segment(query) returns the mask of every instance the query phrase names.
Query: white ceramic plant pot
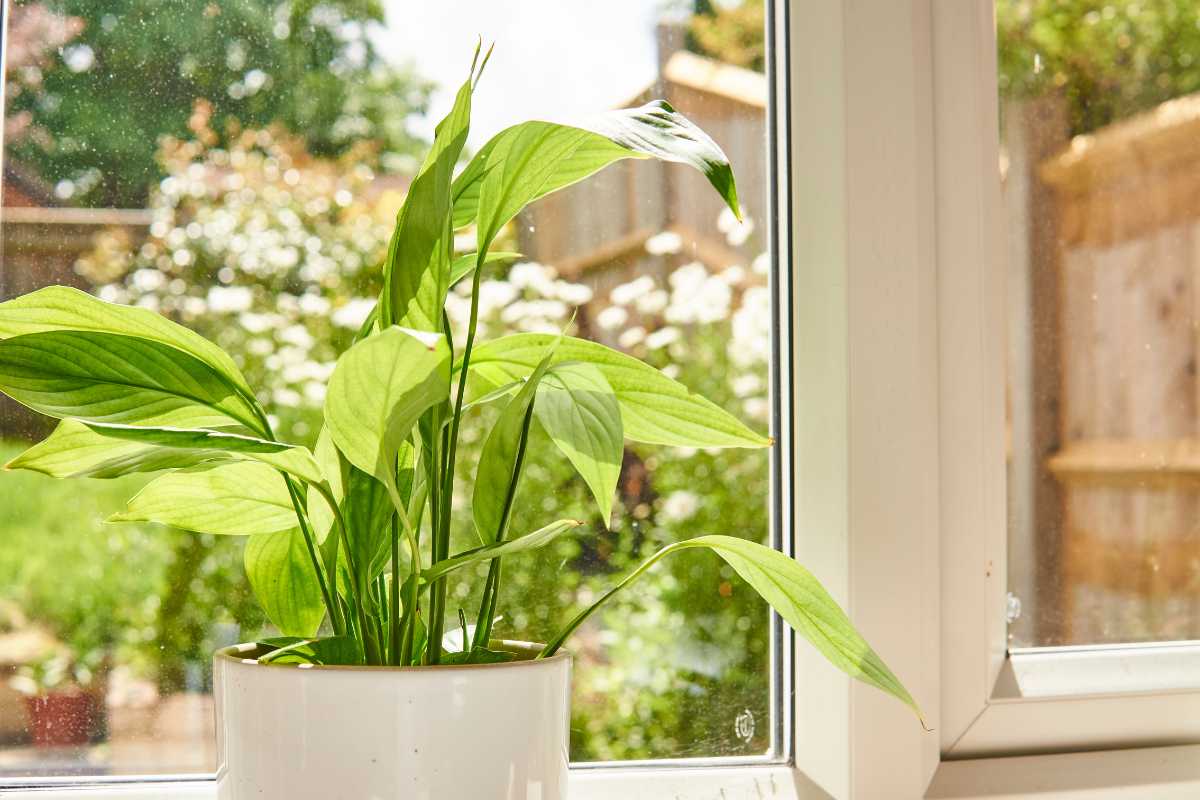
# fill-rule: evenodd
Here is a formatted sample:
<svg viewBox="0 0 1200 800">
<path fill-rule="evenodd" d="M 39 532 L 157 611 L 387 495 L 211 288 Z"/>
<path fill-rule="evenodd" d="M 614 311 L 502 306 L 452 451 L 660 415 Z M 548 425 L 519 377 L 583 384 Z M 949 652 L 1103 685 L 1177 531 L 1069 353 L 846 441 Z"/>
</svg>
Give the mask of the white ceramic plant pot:
<svg viewBox="0 0 1200 800">
<path fill-rule="evenodd" d="M 406 668 L 261 665 L 254 660 L 255 645 L 239 645 L 219 651 L 214 660 L 214 688 L 217 718 L 218 800 L 565 800 L 567 792 L 571 660 L 564 651 L 546 660 L 520 660 L 502 664 Z M 531 644 L 506 643 L 506 647 L 529 657 L 538 651 Z"/>
</svg>

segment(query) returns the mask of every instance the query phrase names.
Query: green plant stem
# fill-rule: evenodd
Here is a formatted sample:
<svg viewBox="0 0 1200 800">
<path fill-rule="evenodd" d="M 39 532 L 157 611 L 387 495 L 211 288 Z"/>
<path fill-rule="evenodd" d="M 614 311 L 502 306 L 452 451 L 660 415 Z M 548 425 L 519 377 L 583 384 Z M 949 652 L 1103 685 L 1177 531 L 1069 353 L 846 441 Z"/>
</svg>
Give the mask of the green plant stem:
<svg viewBox="0 0 1200 800">
<path fill-rule="evenodd" d="M 439 407 L 434 416 L 435 425 L 431 426 L 432 440 L 430 444 L 431 458 L 427 482 L 430 487 L 429 499 L 431 511 L 431 563 L 435 563 L 448 557 L 450 541 L 450 502 L 443 502 L 443 493 L 446 500 L 452 500 L 453 486 L 453 473 L 448 471 L 450 442 Z M 430 607 L 429 630 L 426 648 L 426 662 L 432 665 L 440 663 L 448 582 L 443 579 L 434 581 L 430 588 Z M 442 317 L 443 331 L 452 356 L 454 351 L 454 344 L 448 315 L 443 308 Z"/>
<path fill-rule="evenodd" d="M 549 641 L 536 658 L 546 658 L 554 655 L 568 637 L 607 600 L 638 578 L 664 557 L 673 552 L 691 547 L 702 547 L 688 540 L 666 545 L 650 557 L 592 604 L 575 617 Z"/>
<path fill-rule="evenodd" d="M 279 471 L 286 485 L 319 585 L 323 600 L 335 634 L 344 635 L 346 627 L 334 599 L 335 595 L 331 595 L 322 564 L 316 553 L 316 540 L 302 502 L 297 485 L 291 476 L 285 472 Z M 254 411 L 262 426 L 262 431 L 270 441 L 277 441 L 268 416 L 256 398 L 233 388 L 245 399 Z M 332 508 L 337 514 L 337 504 L 331 501 Z"/>
<path fill-rule="evenodd" d="M 501 557 L 491 559 L 472 645 L 474 647 L 485 647 L 490 638 L 493 621 L 498 600 L 499 586 L 501 575 Z M 500 543 L 504 541 L 524 463 L 536 398 L 536 393 L 524 416 L 513 470 L 507 490 L 495 542 Z"/>
<path fill-rule="evenodd" d="M 419 590 L 419 578 L 421 563 L 418 537 L 399 493 L 393 474 L 385 484 L 395 510 L 395 516 L 399 518 L 404 530 L 410 549 L 412 580 L 407 606 L 404 610 L 404 621 L 401 633 L 401 665 L 411 664 L 414 622 L 416 618 Z M 398 557 L 398 547 L 393 551 Z"/>
<path fill-rule="evenodd" d="M 390 596 L 389 629 L 389 662 L 394 666 L 399 666 L 401 662 L 400 581 L 399 574 L 399 522 L 396 514 L 392 514 L 390 521 L 391 559 L 391 572 L 392 578 Z"/>
<path fill-rule="evenodd" d="M 342 546 L 346 551 L 347 567 L 352 577 L 348 584 L 348 589 L 358 622 L 368 663 L 381 663 L 382 659 L 375 639 L 368 624 L 365 609 L 362 600 L 359 583 L 363 578 L 357 567 L 350 544 L 347 525 L 330 487 L 327 483 L 312 484 L 331 507 Z"/>
</svg>

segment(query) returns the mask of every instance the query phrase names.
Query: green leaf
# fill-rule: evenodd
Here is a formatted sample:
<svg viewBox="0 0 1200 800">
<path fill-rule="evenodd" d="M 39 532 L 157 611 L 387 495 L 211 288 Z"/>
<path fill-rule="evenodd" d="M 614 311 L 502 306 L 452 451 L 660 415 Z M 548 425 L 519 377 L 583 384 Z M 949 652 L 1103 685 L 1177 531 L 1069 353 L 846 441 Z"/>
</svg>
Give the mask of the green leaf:
<svg viewBox="0 0 1200 800">
<path fill-rule="evenodd" d="M 478 259 L 478 253 L 468 253 L 454 259 L 451 265 L 449 285 L 453 286 L 460 280 L 474 272 Z M 522 253 L 503 251 L 489 252 L 484 257 L 484 265 L 507 261 L 512 261 L 522 258 Z"/>
<path fill-rule="evenodd" d="M 94 431 L 87 424 L 71 419 L 63 419 L 47 438 L 29 448 L 5 465 L 5 469 L 23 469 L 42 473 L 57 478 L 115 478 L 131 474 L 195 466 L 213 461 L 213 456 L 209 452 L 179 450 L 131 441 L 117 440 Z"/>
<path fill-rule="evenodd" d="M 522 432 L 525 428 L 525 417 L 535 399 L 538 385 L 549 366 L 555 350 L 555 337 L 551 337 L 542 352 L 540 361 L 534 366 L 521 389 L 509 399 L 487 437 L 481 450 L 472 497 L 472 511 L 476 529 L 483 544 L 489 544 L 504 538 L 505 504 L 510 484 L 513 479 Z"/>
<path fill-rule="evenodd" d="M 603 374 L 616 396 L 620 407 L 624 436 L 632 441 L 684 447 L 762 447 L 771 445 L 771 440 L 756 433 L 727 412 L 661 372 L 630 356 L 597 343 L 564 336 L 555 353 L 554 362 L 577 361 L 593 365 Z M 473 376 L 482 379 L 487 388 L 499 387 L 530 374 L 555 335 L 530 333 L 509 336 L 480 344 L 473 353 L 470 368 Z"/>
<path fill-rule="evenodd" d="M 446 401 L 449 395 L 450 354 L 444 336 L 392 327 L 355 345 L 341 356 L 330 379 L 325 404 L 325 421 L 333 441 L 351 464 L 387 485 L 395 484 L 394 458 L 422 413 L 437 403 Z"/>
<path fill-rule="evenodd" d="M 442 330 L 442 310 L 450 283 L 452 238 L 449 220 L 451 208 L 451 179 L 469 130 L 473 76 L 460 87 L 452 110 L 437 126 L 433 145 L 411 186 L 397 219 L 397 224 L 390 243 L 384 271 L 385 292 L 390 304 L 391 316 L 384 315 L 383 321 L 419 330 L 436 332 Z"/>
<path fill-rule="evenodd" d="M 625 158 L 654 158 L 687 164 L 701 170 L 736 215 L 740 215 L 733 173 L 727 158 L 712 139 L 661 99 L 638 108 L 613 111 L 596 118 L 587 129 L 537 121 L 522 123 L 506 129 L 487 142 L 454 182 L 453 226 L 458 229 L 476 220 L 479 224 L 481 246 L 528 203 L 588 177 L 608 165 Z M 485 182 L 490 179 L 506 187 L 481 206 Z"/>
<path fill-rule="evenodd" d="M 538 385 L 535 416 L 545 432 L 576 469 L 593 494 L 606 528 L 611 518 L 613 500 L 621 468 L 624 442 L 620 405 L 611 387 L 600 370 L 590 363 L 567 362 L 553 366 Z"/>
<path fill-rule="evenodd" d="M 516 654 L 510 652 L 493 650 L 482 647 L 473 647 L 470 652 L 456 652 L 444 654 L 441 662 L 446 665 L 507 663 L 516 660 Z"/>
<path fill-rule="evenodd" d="M 246 535 L 287 531 L 298 524 L 283 477 L 274 469 L 264 464 L 248 461 L 207 468 L 169 472 L 154 479 L 129 501 L 127 511 L 111 516 L 109 522 L 151 521 L 197 532 L 230 535 Z"/>
<path fill-rule="evenodd" d="M 130 445 L 140 445 L 146 448 L 146 457 L 156 464 L 159 460 L 153 449 L 201 458 L 210 463 L 247 460 L 261 462 L 311 483 L 321 483 L 324 477 L 312 454 L 306 448 L 237 434 L 199 429 L 164 428 L 106 424 L 87 422 L 82 424 L 89 428 L 94 436 L 109 442 L 115 447 L 120 448 Z M 184 457 L 176 466 L 189 466 Z"/>
<path fill-rule="evenodd" d="M 102 332 L 63 330 L 20 335 L 0 340 L 0 391 L 38 412 L 57 418 L 71 417 L 94 422 L 196 428 L 241 424 L 261 435 L 265 433 L 253 407 L 212 366 L 176 348 L 154 340 Z"/>
<path fill-rule="evenodd" d="M 919 708 L 903 685 L 855 628 L 845 613 L 810 572 L 789 556 L 771 548 L 747 540 L 711 534 L 667 545 L 644 562 L 612 589 L 573 619 L 542 651 L 541 657 L 552 655 L 575 629 L 603 603 L 635 580 L 666 555 L 686 549 L 699 548 L 709 549 L 721 557 L 801 636 L 807 640 L 836 667 L 857 679 L 891 694 L 914 710 L 924 724 Z"/>
<path fill-rule="evenodd" d="M 183 352 L 208 366 L 247 396 L 253 396 L 253 392 L 230 356 L 219 347 L 198 334 L 150 310 L 108 303 L 71 287 L 49 286 L 0 304 L 0 339 L 52 331 L 83 331 L 131 336 L 152 341 Z"/>
<path fill-rule="evenodd" d="M 314 637 L 326 612 L 317 577 L 303 535 L 297 527 L 288 531 L 250 535 L 245 545 L 243 561 L 247 576 L 253 590 L 268 618 L 285 636 Z"/>
<path fill-rule="evenodd" d="M 359 642 L 351 636 L 333 636 L 317 639 L 309 639 L 294 643 L 261 656 L 258 661 L 263 664 L 303 664 L 326 665 L 346 665 L 350 666 L 363 664 L 363 654 Z"/>
<path fill-rule="evenodd" d="M 514 539 L 509 539 L 501 543 L 486 545 L 438 562 L 421 572 L 421 580 L 428 583 L 470 564 L 519 553 L 545 546 L 558 537 L 585 524 L 579 520 L 563 519 Z"/>
</svg>

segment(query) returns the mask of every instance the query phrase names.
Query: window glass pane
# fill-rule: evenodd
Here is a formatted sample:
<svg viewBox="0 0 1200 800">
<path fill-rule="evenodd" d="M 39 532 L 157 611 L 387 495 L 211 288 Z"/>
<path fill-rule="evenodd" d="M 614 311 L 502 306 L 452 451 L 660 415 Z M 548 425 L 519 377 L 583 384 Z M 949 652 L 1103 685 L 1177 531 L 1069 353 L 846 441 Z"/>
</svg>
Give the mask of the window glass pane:
<svg viewBox="0 0 1200 800">
<path fill-rule="evenodd" d="M 1008 230 L 1008 362 L 1010 558 L 1009 618 L 1012 643 L 1019 646 L 1200 639 L 1200 521 L 1197 351 L 1200 316 L 1200 108 L 1200 6 L 1190 0 L 1123 1 L 1079 0 L 997 0 L 1004 188 Z"/>
<path fill-rule="evenodd" d="M 466 74 L 478 30 L 497 47 L 477 92 L 468 152 L 504 126 L 532 117 L 569 121 L 590 113 L 665 98 L 717 139 L 733 162 L 748 222 L 739 225 L 702 179 L 682 166 L 625 162 L 529 208 L 505 232 L 501 247 L 524 255 L 494 268 L 481 287 L 481 336 L 564 328 L 643 358 L 764 432 L 771 422 L 771 321 L 764 13 L 762 0 L 724 2 L 632 0 L 595 4 L 463 2 L 419 5 L 385 0 L 380 20 L 365 11 L 375 3 L 261 0 L 28 0 L 13 3 L 7 37 L 0 300 L 52 284 L 74 285 L 109 300 L 153 309 L 200 332 L 231 353 L 270 411 L 280 438 L 311 445 L 319 430 L 325 381 L 373 304 L 392 222 L 434 128 Z M 0 474 L 0 780 L 45 775 L 206 773 L 215 767 L 210 655 L 215 648 L 272 632 L 242 570 L 242 537 L 193 534 L 148 524 L 105 524 L 147 479 L 57 481 L 25 470 Z M 571 756 L 577 761 L 762 755 L 773 746 L 771 623 L 766 607 L 718 558 L 689 553 L 664 562 L 569 641 L 576 658 Z M 536 427 L 513 530 L 531 530 L 563 516 L 589 520 L 588 533 L 507 561 L 498 636 L 543 640 L 634 565 L 667 542 L 708 532 L 769 541 L 771 469 L 768 451 L 625 446 L 612 525 L 605 531 L 586 486 Z M 455 548 L 475 546 L 468 490 L 490 410 L 466 417 Z M 3 399 L 0 403 L 0 457 L 7 461 L 51 430 L 52 422 Z M 486 566 L 454 576 L 449 607 L 474 617 Z M 455 289 L 448 310 L 461 347 L 469 306 L 467 292 Z M 474 248 L 473 234 L 455 243 L 464 253 Z"/>
</svg>

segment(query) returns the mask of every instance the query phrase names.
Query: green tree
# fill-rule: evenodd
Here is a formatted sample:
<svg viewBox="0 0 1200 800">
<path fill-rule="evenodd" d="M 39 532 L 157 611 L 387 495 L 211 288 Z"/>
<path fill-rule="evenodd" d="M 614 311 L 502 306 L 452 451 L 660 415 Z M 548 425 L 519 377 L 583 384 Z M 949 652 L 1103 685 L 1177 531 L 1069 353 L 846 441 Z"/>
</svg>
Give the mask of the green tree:
<svg viewBox="0 0 1200 800">
<path fill-rule="evenodd" d="M 705 0 L 697 0 L 687 33 L 687 44 L 689 49 L 724 62 L 762 72 L 765 68 L 765 13 L 763 0 L 743 0 L 736 4 L 714 4 Z"/>
<path fill-rule="evenodd" d="M 1000 90 L 1004 97 L 1034 96 L 1060 90 L 1068 101 L 1072 134 L 1085 133 L 1178 96 L 1200 90 L 1200 4 L 1193 0 L 1142 0 L 1138 2 L 1107 0 L 996 0 Z"/>
<path fill-rule="evenodd" d="M 36 11 L 60 17 L 75 36 L 37 61 L 10 70 L 7 117 L 23 119 L 18 135 L 9 142 L 9 155 L 34 167 L 65 201 L 79 205 L 144 205 L 150 187 L 161 175 L 154 155 L 161 135 L 186 136 L 196 103 L 202 102 L 219 137 L 237 126 L 260 127 L 277 121 L 303 136 L 310 153 L 333 156 L 364 140 L 377 140 L 391 165 L 402 165 L 419 145 L 406 128 L 408 116 L 424 112 L 430 87 L 410 72 L 385 65 L 368 35 L 383 19 L 379 0 L 18 0 L 13 15 Z"/>
</svg>

